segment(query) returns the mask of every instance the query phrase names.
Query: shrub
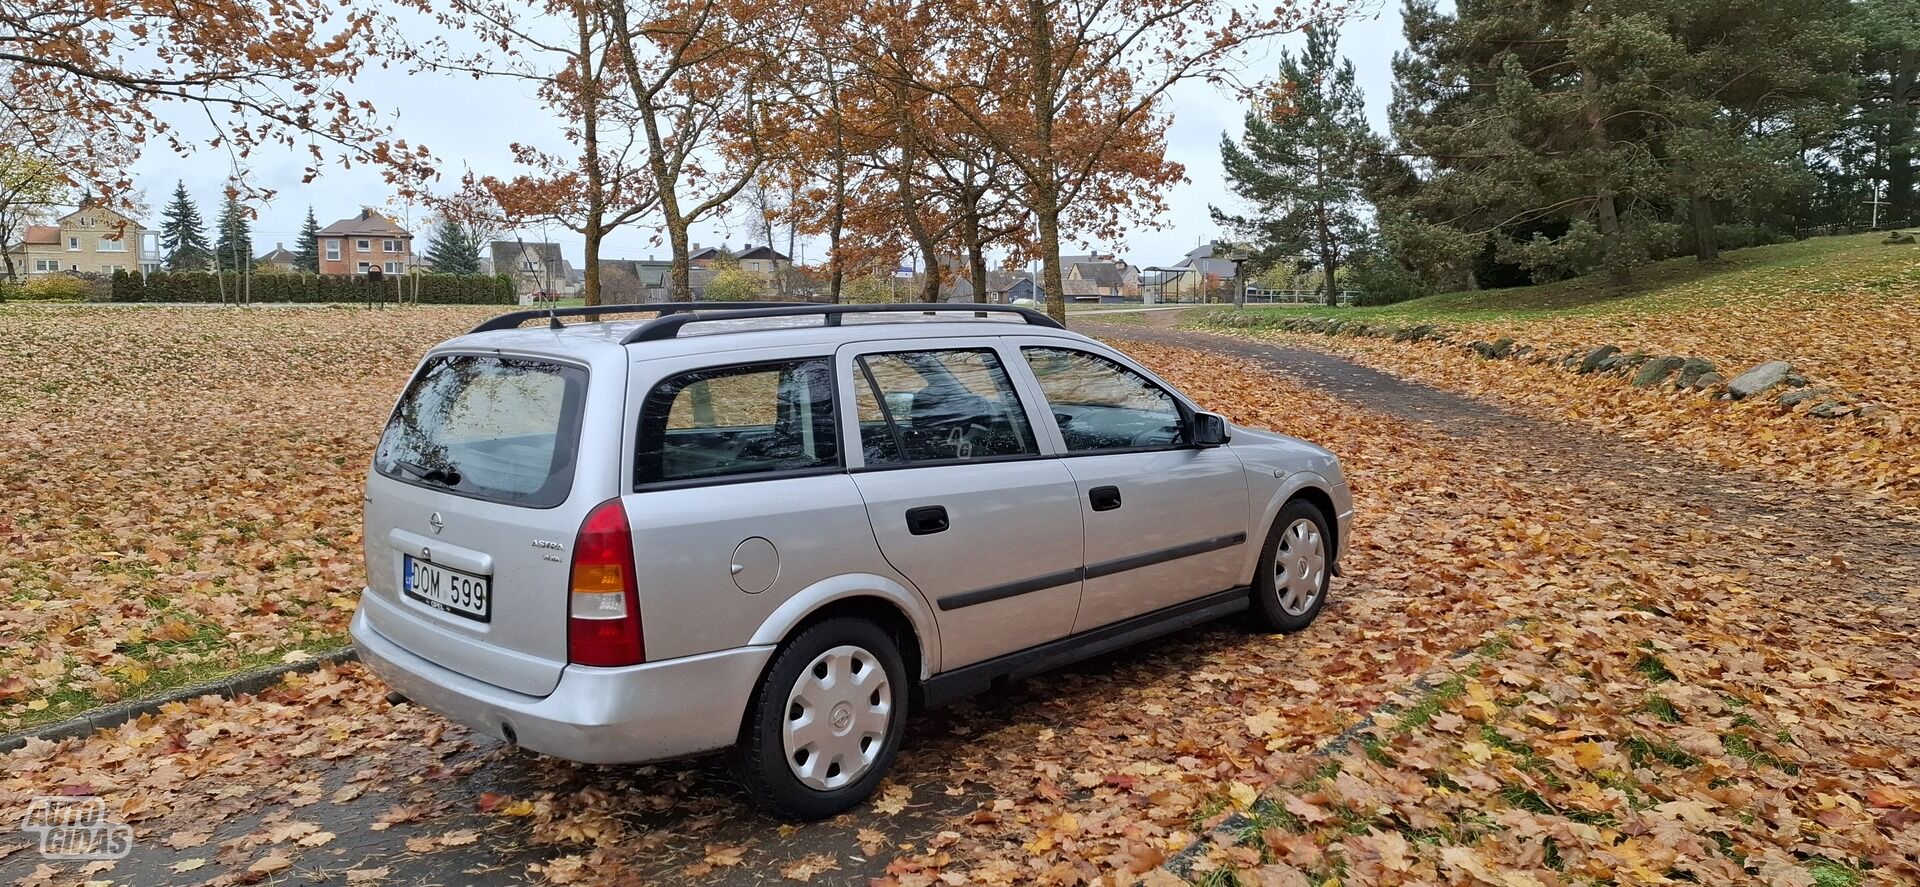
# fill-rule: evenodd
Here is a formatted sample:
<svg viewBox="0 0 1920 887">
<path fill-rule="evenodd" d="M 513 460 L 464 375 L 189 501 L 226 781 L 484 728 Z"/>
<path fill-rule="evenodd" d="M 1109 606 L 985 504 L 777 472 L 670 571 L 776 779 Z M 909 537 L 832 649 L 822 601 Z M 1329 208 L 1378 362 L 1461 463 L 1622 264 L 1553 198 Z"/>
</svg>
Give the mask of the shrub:
<svg viewBox="0 0 1920 887">
<path fill-rule="evenodd" d="M 758 277 L 736 268 L 720 271 L 705 288 L 705 299 L 713 301 L 751 301 L 761 298 L 764 293 L 764 282 Z"/>
<path fill-rule="evenodd" d="M 1354 257 L 1341 276 L 1344 286 L 1357 290 L 1355 304 L 1359 306 L 1387 305 L 1431 294 L 1429 287 L 1415 274 L 1390 257 L 1374 253 L 1366 253 Z"/>
<path fill-rule="evenodd" d="M 873 304 L 892 302 L 893 298 L 888 282 L 877 277 L 867 276 L 850 276 L 843 280 L 841 296 L 842 303 Z"/>
<path fill-rule="evenodd" d="M 24 301 L 77 302 L 86 300 L 93 291 L 89 282 L 76 275 L 62 273 L 31 277 L 17 291 L 14 297 Z"/>
<path fill-rule="evenodd" d="M 396 301 L 402 291 L 413 297 L 417 280 L 417 297 L 420 304 L 516 304 L 517 298 L 510 278 L 503 276 L 430 274 L 372 281 L 358 275 L 317 275 L 301 273 L 256 274 L 246 281 L 233 272 L 162 272 L 115 282 L 114 299 L 121 301 L 169 302 L 212 302 L 236 300 L 245 285 L 254 303 L 308 303 Z"/>
</svg>

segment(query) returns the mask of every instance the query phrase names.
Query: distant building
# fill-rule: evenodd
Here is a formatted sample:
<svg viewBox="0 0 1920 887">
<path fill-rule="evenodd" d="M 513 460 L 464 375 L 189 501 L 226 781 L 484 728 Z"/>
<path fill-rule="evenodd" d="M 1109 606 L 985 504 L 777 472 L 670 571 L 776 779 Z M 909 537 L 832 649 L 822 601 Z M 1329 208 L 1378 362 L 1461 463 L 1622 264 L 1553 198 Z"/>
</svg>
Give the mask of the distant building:
<svg viewBox="0 0 1920 887">
<path fill-rule="evenodd" d="M 23 277 L 62 272 L 107 273 L 121 270 L 136 272 L 153 268 L 158 260 L 151 235 L 138 221 L 105 206 L 89 203 L 60 218 L 52 225 L 26 227 L 20 241 L 7 247 L 16 274 Z"/>
<path fill-rule="evenodd" d="M 571 298 L 579 296 L 579 289 L 574 283 L 574 273 L 557 243 L 496 240 L 489 245 L 488 258 L 495 273 L 507 275 L 513 282 L 522 303 Z"/>
<path fill-rule="evenodd" d="M 356 216 L 337 221 L 321 229 L 319 233 L 319 271 L 324 274 L 364 274 L 376 267 L 388 275 L 402 274 L 411 263 L 413 235 L 389 217 L 372 208 L 366 208 Z"/>
<path fill-rule="evenodd" d="M 283 243 L 277 243 L 274 249 L 254 259 L 255 268 L 267 268 L 273 270 L 287 272 L 294 272 L 299 270 L 299 256 L 296 252 L 286 249 Z"/>
</svg>

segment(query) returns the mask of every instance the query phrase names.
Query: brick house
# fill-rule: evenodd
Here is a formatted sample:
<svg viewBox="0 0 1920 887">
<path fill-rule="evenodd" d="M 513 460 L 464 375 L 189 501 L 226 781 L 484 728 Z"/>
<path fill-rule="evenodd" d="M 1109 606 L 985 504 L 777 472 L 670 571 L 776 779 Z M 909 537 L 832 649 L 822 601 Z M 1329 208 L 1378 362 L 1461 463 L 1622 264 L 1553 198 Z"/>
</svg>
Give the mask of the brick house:
<svg viewBox="0 0 1920 887">
<path fill-rule="evenodd" d="M 405 272 L 411 261 L 413 235 L 390 218 L 374 209 L 368 208 L 356 216 L 337 221 L 320 229 L 318 236 L 320 274 L 364 274 L 376 267 L 388 275 L 398 275 Z"/>
</svg>

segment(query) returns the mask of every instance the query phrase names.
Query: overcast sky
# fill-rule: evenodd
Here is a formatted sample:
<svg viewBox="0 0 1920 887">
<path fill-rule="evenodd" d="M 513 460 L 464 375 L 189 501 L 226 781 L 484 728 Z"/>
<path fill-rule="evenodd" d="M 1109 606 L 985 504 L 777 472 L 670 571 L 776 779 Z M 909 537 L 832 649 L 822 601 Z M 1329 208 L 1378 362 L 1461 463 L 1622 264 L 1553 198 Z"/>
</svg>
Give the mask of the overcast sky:
<svg viewBox="0 0 1920 887">
<path fill-rule="evenodd" d="M 455 75 L 412 75 L 378 69 L 362 77 L 352 92 L 395 114 L 396 135 L 434 151 L 448 189 L 466 167 L 483 174 L 513 175 L 508 145 L 516 140 L 564 151 L 561 123 L 532 94 L 531 87 L 501 80 L 478 81 Z M 1170 157 L 1184 165 L 1191 184 L 1170 191 L 1163 227 L 1132 230 L 1121 244 L 1090 244 L 1099 251 L 1115 251 L 1139 266 L 1174 264 L 1192 246 L 1222 234 L 1210 220 L 1209 204 L 1234 206 L 1221 178 L 1218 143 L 1222 132 L 1240 133 L 1243 110 L 1232 98 L 1203 83 L 1185 83 L 1173 91 L 1168 149 Z M 312 205 L 321 225 L 355 214 L 364 206 L 391 207 L 392 194 L 374 168 L 329 169 L 312 185 L 301 185 L 302 157 L 288 152 L 262 151 L 253 158 L 250 175 L 255 184 L 279 192 L 271 204 L 260 206 L 253 239 L 258 254 L 284 242 L 291 249 L 308 206 Z M 177 180 L 183 180 L 209 222 L 214 216 L 231 165 L 225 151 L 207 151 L 185 158 L 152 144 L 133 170 L 153 213 L 145 222 L 154 228 Z M 1341 50 L 1354 61 L 1375 128 L 1384 131 L 1393 53 L 1403 46 L 1397 2 L 1350 17 L 1342 31 Z M 631 227 L 615 233 L 603 245 L 603 258 L 667 258 L 671 251 L 651 242 L 652 230 Z M 705 244 L 745 245 L 751 235 L 742 224 L 722 222 L 697 227 L 691 238 Z M 525 239 L 558 241 L 573 262 L 583 258 L 582 238 L 562 229 L 524 231 Z M 1299 44 L 1292 39 L 1267 47 L 1247 63 L 1248 78 L 1269 77 L 1275 69 L 1279 47 Z M 407 221 L 418 237 L 416 249 L 424 250 L 427 234 L 424 210 L 414 206 Z M 824 244 L 802 244 L 798 259 L 818 262 Z M 1063 252 L 1081 252 L 1089 245 L 1063 242 Z"/>
</svg>

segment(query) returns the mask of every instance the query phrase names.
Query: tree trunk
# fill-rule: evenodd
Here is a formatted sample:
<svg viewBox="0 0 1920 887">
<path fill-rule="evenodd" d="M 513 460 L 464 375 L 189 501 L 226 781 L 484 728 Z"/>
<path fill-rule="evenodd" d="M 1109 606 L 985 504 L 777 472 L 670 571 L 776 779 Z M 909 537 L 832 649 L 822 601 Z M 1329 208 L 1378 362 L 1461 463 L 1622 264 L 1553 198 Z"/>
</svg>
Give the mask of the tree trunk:
<svg viewBox="0 0 1920 887">
<path fill-rule="evenodd" d="M 1615 287 L 1624 288 L 1632 283 L 1632 264 L 1624 254 L 1616 201 L 1611 182 L 1605 179 L 1604 172 L 1595 192 L 1598 226 L 1602 236 L 1604 259 L 1608 267 L 1610 281 Z M 1583 66 L 1581 70 L 1583 94 L 1585 98 L 1585 116 L 1592 146 L 1597 151 L 1604 151 L 1608 144 L 1604 118 L 1597 103 L 1599 84 L 1597 75 L 1589 68 Z"/>
<path fill-rule="evenodd" d="M 587 177 L 586 190 L 587 209 L 583 232 L 585 243 L 582 302 L 588 306 L 602 305 L 599 260 L 600 244 L 604 235 L 605 207 L 604 172 L 599 161 L 598 143 L 598 85 L 592 56 L 591 27 L 587 6 L 583 2 L 575 7 L 579 41 L 580 93 L 582 113 L 582 158 Z"/>
<path fill-rule="evenodd" d="M 981 304 L 988 302 L 988 278 L 987 263 L 983 247 L 976 233 L 970 237 L 967 246 L 971 281 L 974 291 L 974 302 Z"/>
<path fill-rule="evenodd" d="M 939 266 L 938 246 L 932 239 L 921 239 L 918 244 L 924 266 L 919 297 L 919 301 L 927 303 L 940 303 L 940 287 L 944 276 Z"/>
<path fill-rule="evenodd" d="M 1920 54 L 1920 47 L 1902 49 L 1892 80 L 1892 105 L 1895 113 L 1889 128 L 1889 169 L 1888 210 L 1894 225 L 1912 224 L 1920 197 L 1915 191 L 1915 173 L 1912 140 L 1915 133 L 1916 111 L 1911 103 L 1920 102 Z"/>
<path fill-rule="evenodd" d="M 1066 321 L 1065 298 L 1059 244 L 1059 211 L 1049 198 L 1034 201 L 1040 205 L 1036 209 L 1042 258 L 1041 282 L 1048 315 L 1064 325 Z"/>
<path fill-rule="evenodd" d="M 670 273 L 669 300 L 676 302 L 688 302 L 694 300 L 690 284 L 690 254 L 688 246 L 688 225 L 676 213 L 671 211 L 666 214 L 665 225 L 672 254 Z"/>
<path fill-rule="evenodd" d="M 1719 256 L 1715 234 L 1715 222 L 1713 208 L 1709 199 L 1701 194 L 1690 195 L 1689 209 L 1696 241 L 1696 259 L 1701 262 L 1713 262 L 1718 260 Z"/>
</svg>

